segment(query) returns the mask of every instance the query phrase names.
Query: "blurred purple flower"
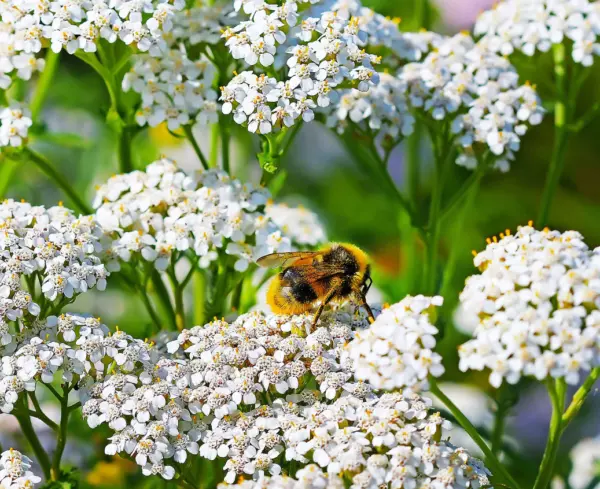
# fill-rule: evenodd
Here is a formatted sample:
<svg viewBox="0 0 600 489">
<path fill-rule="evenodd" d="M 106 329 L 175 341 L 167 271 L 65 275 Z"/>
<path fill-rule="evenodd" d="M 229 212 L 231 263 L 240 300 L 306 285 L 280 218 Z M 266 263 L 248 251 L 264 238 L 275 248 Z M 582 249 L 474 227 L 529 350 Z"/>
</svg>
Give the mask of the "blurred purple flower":
<svg viewBox="0 0 600 489">
<path fill-rule="evenodd" d="M 492 7 L 494 0 L 434 0 L 439 9 L 445 25 L 453 30 L 470 29 L 479 13 Z"/>
</svg>

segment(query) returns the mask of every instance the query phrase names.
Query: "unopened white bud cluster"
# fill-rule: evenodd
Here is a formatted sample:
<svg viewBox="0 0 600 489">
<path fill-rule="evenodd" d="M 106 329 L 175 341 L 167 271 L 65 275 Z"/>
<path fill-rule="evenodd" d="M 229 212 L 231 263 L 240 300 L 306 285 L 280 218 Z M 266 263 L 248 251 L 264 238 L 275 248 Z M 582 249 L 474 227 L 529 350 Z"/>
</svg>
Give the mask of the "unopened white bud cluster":
<svg viewBox="0 0 600 489">
<path fill-rule="evenodd" d="M 270 133 L 274 127 L 290 127 L 300 118 L 307 122 L 313 120 L 315 107 L 327 107 L 338 100 L 337 89 L 354 87 L 364 92 L 378 83 L 379 76 L 372 66 L 380 62 L 379 57 L 368 54 L 363 48 L 368 37 L 367 32 L 361 31 L 358 18 L 346 18 L 337 11 L 327 10 L 319 13 L 319 4 L 299 14 L 300 1 L 288 0 L 282 5 L 244 0 L 236 3 L 236 8 L 243 10 L 251 19 L 225 31 L 223 35 L 234 59 L 242 59 L 251 66 L 259 65 L 266 69 L 275 63 L 278 47 L 287 54 L 284 64 L 285 78 L 278 79 L 255 70 L 242 72 L 222 89 L 223 114 L 233 113 L 236 123 L 247 125 L 249 131 L 264 134 Z"/>
<path fill-rule="evenodd" d="M 218 169 L 188 174 L 179 169 L 172 161 L 164 159 L 152 163 L 144 170 L 114 176 L 98 189 L 94 204 L 97 221 L 112 240 L 109 267 L 119 269 L 121 261 L 128 262 L 140 259 L 153 263 L 157 270 L 164 270 L 170 265 L 173 254 L 192 253 L 199 258 L 199 266 L 206 267 L 222 253 L 236 257 L 234 265 L 236 271 L 245 271 L 256 259 L 268 253 L 291 251 L 290 239 L 261 211 L 269 197 L 268 190 L 237 181 Z"/>
<path fill-rule="evenodd" d="M 26 143 L 30 127 L 33 123 L 29 110 L 20 104 L 14 103 L 7 107 L 0 108 L 0 148 L 5 147 L 11 147 L 16 148 L 20 147 Z"/>
<path fill-rule="evenodd" d="M 59 53 L 64 48 L 70 55 L 79 50 L 89 53 L 96 52 L 98 40 L 103 39 L 111 43 L 119 40 L 140 50 L 158 53 L 163 46 L 162 34 L 171 28 L 171 15 L 185 5 L 184 0 L 112 0 L 108 2 L 101 0 L 85 0 L 74 2 L 70 0 L 58 0 L 51 2 L 43 2 L 28 0 L 10 0 L 2 4 L 0 13 L 4 23 L 10 26 L 13 35 L 7 38 L 16 53 L 34 54 L 40 51 L 43 44 L 49 42 L 52 50 Z M 30 60 L 32 66 L 37 62 Z"/>
<path fill-rule="evenodd" d="M 542 120 L 543 110 L 534 88 L 528 84 L 519 85 L 518 74 L 510 62 L 501 56 L 486 51 L 484 47 L 475 43 L 469 35 L 462 33 L 446 39 L 420 62 L 407 64 L 398 76 L 408 85 L 408 98 L 412 108 L 423 111 L 436 121 L 449 121 L 460 152 L 457 164 L 474 169 L 478 163 L 475 153 L 482 154 L 481 147 L 494 157 L 493 166 L 502 171 L 507 171 L 523 136 L 531 125 L 539 124 Z"/>
<path fill-rule="evenodd" d="M 504 380 L 513 385 L 524 376 L 543 380 L 549 378 L 564 378 L 568 384 L 577 384 L 581 372 L 600 365 L 600 250 L 590 251 L 579 233 L 572 231 L 562 233 L 546 229 L 539 231 L 530 226 L 519 227 L 515 235 L 508 234 L 501 239 L 490 241 L 485 250 L 476 255 L 474 263 L 482 272 L 468 278 L 460 297 L 463 314 L 471 316 L 470 322 L 478 322 L 473 338 L 459 348 L 461 370 L 490 370 L 490 384 L 498 388 Z"/>
<path fill-rule="evenodd" d="M 412 391 L 426 390 L 428 386 L 427 379 L 429 375 L 437 377 L 444 373 L 441 356 L 434 352 L 438 330 L 432 323 L 431 317 L 435 307 L 442 306 L 443 300 L 440 296 L 430 297 L 421 296 L 409 296 L 398 303 L 384 309 L 367 331 L 356 333 L 356 337 L 347 347 L 349 357 L 353 363 L 354 376 L 358 379 L 366 381 L 377 390 L 391 390 L 400 389 Z"/>
<path fill-rule="evenodd" d="M 31 459 L 23 455 L 18 450 L 10 449 L 0 454 L 0 487 L 7 489 L 32 489 L 42 480 L 31 471 L 32 463 Z"/>
<path fill-rule="evenodd" d="M 266 206 L 265 211 L 265 215 L 277 225 L 281 228 L 283 233 L 291 239 L 293 245 L 300 247 L 307 246 L 315 246 L 326 242 L 327 238 L 325 229 L 317 214 L 302 206 L 292 207 L 285 204 L 279 204 L 269 201 Z"/>
<path fill-rule="evenodd" d="M 100 290 L 105 290 L 107 273 L 100 259 L 102 231 L 91 216 L 76 218 L 70 210 L 60 206 L 46 208 L 6 199 L 0 206 L 0 347 L 14 348 L 14 333 L 18 333 L 16 320 L 24 327 L 28 326 L 43 312 L 47 312 L 62 301 L 68 301 L 76 295 L 95 287 Z M 36 283 L 41 286 L 41 294 L 36 303 L 32 294 L 36 293 Z"/>
<path fill-rule="evenodd" d="M 598 37 L 600 30 L 600 11 L 597 3 L 585 0 L 507 0 L 496 4 L 493 9 L 484 12 L 479 16 L 474 29 L 475 35 L 483 36 L 480 42 L 489 50 L 507 56 L 518 50 L 528 56 L 533 56 L 536 52 L 548 52 L 553 45 L 572 41 L 572 60 L 584 66 L 592 66 L 595 57 L 600 53 L 600 44 Z"/>
</svg>

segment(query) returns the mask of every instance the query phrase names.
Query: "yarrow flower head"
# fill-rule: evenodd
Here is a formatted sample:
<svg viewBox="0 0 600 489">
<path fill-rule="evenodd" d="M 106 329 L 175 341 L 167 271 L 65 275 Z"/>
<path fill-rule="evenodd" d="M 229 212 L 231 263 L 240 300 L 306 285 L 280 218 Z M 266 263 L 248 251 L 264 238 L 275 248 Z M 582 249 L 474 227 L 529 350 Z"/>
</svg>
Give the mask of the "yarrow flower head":
<svg viewBox="0 0 600 489">
<path fill-rule="evenodd" d="M 59 0 L 51 2 L 43 2 L 10 0 L 3 3 L 0 12 L 3 22 L 11 26 L 14 51 L 28 54 L 40 52 L 43 44 L 49 42 L 52 50 L 59 53 L 63 49 L 72 54 L 79 50 L 89 53 L 97 52 L 97 43 L 101 38 L 112 44 L 119 40 L 140 50 L 158 53 L 163 46 L 162 34 L 172 28 L 171 15 L 185 5 L 184 0 L 116 0 L 108 2 L 101 0 L 82 0 L 74 3 L 70 0 Z"/>
<path fill-rule="evenodd" d="M 27 140 L 29 129 L 32 124 L 31 114 L 28 109 L 23 107 L 19 104 L 13 104 L 8 107 L 0 108 L 0 148 L 5 147 L 19 148 L 25 144 Z"/>
<path fill-rule="evenodd" d="M 520 146 L 521 138 L 531 125 L 539 124 L 542 120 L 543 110 L 534 88 L 530 84 L 519 85 L 517 72 L 508 60 L 486 50 L 483 46 L 476 44 L 468 34 L 459 34 L 444 41 L 421 61 L 404 66 L 399 76 L 408 88 L 408 99 L 412 109 L 422 111 L 434 120 L 448 122 L 460 153 L 455 163 L 470 168 L 475 168 L 486 151 L 492 157 L 493 167 L 506 172 Z"/>
<path fill-rule="evenodd" d="M 18 321 L 21 327 L 27 329 L 35 322 L 41 311 L 41 307 L 33 298 L 36 291 L 23 288 L 27 280 L 41 283 L 41 301 L 58 304 L 94 287 L 100 290 L 105 290 L 107 273 L 101 261 L 102 246 L 101 242 L 102 232 L 91 215 L 76 218 L 69 209 L 59 206 L 46 209 L 40 206 L 32 206 L 28 203 L 6 200 L 0 206 L 0 347 L 14 346 L 14 336 L 10 333 L 12 324 L 19 331 Z"/>
<path fill-rule="evenodd" d="M 480 43 L 488 50 L 506 56 L 518 50 L 528 56 L 533 56 L 536 52 L 548 52 L 553 45 L 564 43 L 567 39 L 572 41 L 572 60 L 585 66 L 592 66 L 595 57 L 600 53 L 600 44 L 598 40 L 600 29 L 600 13 L 597 3 L 586 0 L 505 0 L 497 4 L 493 9 L 483 12 L 478 18 L 474 28 L 475 35 L 482 36 Z"/>
<path fill-rule="evenodd" d="M 158 270 L 165 270 L 169 265 L 174 254 L 179 256 L 186 252 L 192 252 L 198 257 L 200 266 L 205 267 L 218 258 L 220 253 L 235 256 L 234 270 L 243 271 L 258 258 L 269 253 L 288 251 L 292 248 L 290 240 L 262 211 L 269 198 L 268 190 L 239 182 L 221 171 L 213 170 L 187 174 L 178 168 L 172 161 L 164 159 L 149 164 L 145 170 L 115 176 L 99 188 L 95 199 L 96 219 L 112 240 L 109 266 L 118 270 L 121 262 L 135 261 L 139 259 L 153 263 Z"/>
<path fill-rule="evenodd" d="M 590 251 L 579 233 L 572 231 L 562 233 L 546 229 L 539 231 L 530 226 L 523 226 L 513 235 L 508 233 L 499 240 L 490 240 L 486 249 L 475 256 L 474 263 L 482 272 L 468 278 L 460 297 L 462 313 L 471 317 L 470 321 L 478 323 L 473 338 L 459 348 L 461 371 L 490 369 L 490 383 L 497 388 L 504 380 L 513 385 L 525 376 L 543 380 L 549 378 L 564 378 L 568 384 L 577 384 L 581 372 L 600 365 L 600 250 Z"/>
<path fill-rule="evenodd" d="M 398 303 L 384 309 L 367 331 L 357 333 L 355 338 L 348 346 L 348 354 L 353 363 L 354 374 L 356 378 L 367 382 L 376 389 L 383 390 L 405 389 L 411 391 L 425 390 L 428 386 L 426 378 L 430 375 L 438 378 L 444 371 L 441 356 L 434 352 L 436 344 L 435 336 L 439 330 L 431 323 L 435 308 L 443 303 L 442 296 L 431 297 L 419 296 L 409 296 Z"/>
<path fill-rule="evenodd" d="M 586 489 L 590 487 L 596 489 L 600 484 L 592 484 L 597 480 L 600 475 L 600 439 L 596 438 L 585 438 L 576 444 L 571 451 L 570 456 L 572 464 L 572 468 L 568 478 L 569 486 L 575 489 Z"/>
<path fill-rule="evenodd" d="M 363 48 L 368 34 L 360 29 L 358 18 L 345 18 L 336 11 L 319 9 L 320 4 L 303 12 L 299 20 L 299 5 L 304 2 L 289 0 L 280 6 L 263 2 L 244 1 L 236 2 L 236 6 L 250 16 L 250 20 L 225 31 L 223 35 L 234 59 L 242 59 L 253 68 L 234 77 L 222 90 L 221 98 L 223 114 L 233 113 L 236 123 L 247 125 L 249 131 L 264 134 L 272 132 L 274 128 L 290 127 L 300 118 L 307 122 L 314 120 L 314 109 L 326 107 L 338 100 L 337 88 L 347 84 L 364 92 L 378 83 L 379 75 L 372 66 L 380 62 L 379 57 L 368 54 Z M 283 65 L 284 76 L 279 79 L 261 72 L 260 67 L 266 68 L 275 65 Z M 283 58 L 281 63 L 276 63 L 276 58 Z"/>
<path fill-rule="evenodd" d="M 317 214 L 302 206 L 296 207 L 291 207 L 285 204 L 277 204 L 270 200 L 267 204 L 265 210 L 265 215 L 281 228 L 283 233 L 291 239 L 293 245 L 301 247 L 304 246 L 315 246 L 327 242 L 326 231 Z"/>
<path fill-rule="evenodd" d="M 5 2 L 0 5 L 0 18 L 2 18 L 2 25 L 0 28 L 0 89 L 8 89 L 15 78 L 23 80 L 30 80 L 33 74 L 43 70 L 45 63 L 44 59 L 36 57 L 35 53 L 27 52 L 17 49 L 18 44 L 15 32 L 15 23 L 10 21 L 11 15 L 11 11 L 15 9 L 14 5 L 9 7 Z M 13 13 L 18 16 L 18 11 Z"/>
<path fill-rule="evenodd" d="M 0 487 L 8 489 L 31 489 L 41 481 L 41 478 L 37 476 L 31 471 L 32 463 L 31 459 L 23 455 L 18 450 L 10 449 L 0 454 Z"/>
</svg>

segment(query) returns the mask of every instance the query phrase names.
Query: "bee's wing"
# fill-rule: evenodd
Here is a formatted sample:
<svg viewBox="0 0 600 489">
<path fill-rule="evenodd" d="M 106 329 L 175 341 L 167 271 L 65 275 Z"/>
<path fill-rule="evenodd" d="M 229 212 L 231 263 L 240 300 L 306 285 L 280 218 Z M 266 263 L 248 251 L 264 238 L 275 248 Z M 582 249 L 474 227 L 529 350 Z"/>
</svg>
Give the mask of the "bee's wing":
<svg viewBox="0 0 600 489">
<path fill-rule="evenodd" d="M 270 268 L 277 267 L 284 267 L 289 261 L 294 260 L 313 258 L 323 253 L 320 252 L 302 251 L 296 252 L 274 253 L 263 256 L 257 260 L 257 264 L 262 267 Z"/>
</svg>

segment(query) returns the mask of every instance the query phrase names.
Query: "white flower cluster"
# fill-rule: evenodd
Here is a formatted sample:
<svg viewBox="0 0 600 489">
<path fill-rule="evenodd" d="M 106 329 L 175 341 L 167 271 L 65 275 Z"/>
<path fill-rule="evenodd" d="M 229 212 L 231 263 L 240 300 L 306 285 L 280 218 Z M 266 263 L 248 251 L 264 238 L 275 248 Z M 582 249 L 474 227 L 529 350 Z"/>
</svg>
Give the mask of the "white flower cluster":
<svg viewBox="0 0 600 489">
<path fill-rule="evenodd" d="M 340 133 L 345 131 L 350 122 L 357 124 L 363 130 L 367 129 L 395 141 L 412 133 L 414 129 L 415 117 L 410 113 L 406 95 L 407 87 L 404 81 L 389 74 L 381 73 L 379 84 L 366 92 L 362 92 L 358 90 L 351 90 L 344 93 L 329 115 L 327 121 L 328 126 L 333 127 Z"/>
<path fill-rule="evenodd" d="M 234 12 L 233 3 L 228 0 L 218 0 L 209 3 L 202 1 L 191 7 L 177 13 L 173 18 L 173 27 L 170 33 L 171 37 L 181 43 L 192 46 L 196 46 L 200 44 L 215 45 L 221 41 L 222 32 L 234 22 L 236 18 Z"/>
<path fill-rule="evenodd" d="M 349 358 L 353 361 L 354 376 L 358 379 L 366 381 L 376 389 L 381 390 L 407 389 L 411 391 L 427 390 L 428 384 L 427 379 L 429 375 L 439 377 L 444 371 L 441 356 L 434 352 L 438 330 L 432 323 L 430 317 L 435 307 L 443 305 L 443 298 L 439 296 L 431 297 L 420 296 L 408 296 L 398 303 L 384 309 L 367 331 L 356 333 L 356 338 L 347 346 Z"/>
<path fill-rule="evenodd" d="M 520 51 L 530 57 L 537 51 L 546 52 L 555 44 L 560 44 L 568 40 L 572 41 L 572 57 L 575 62 L 587 66 L 592 66 L 595 57 L 600 53 L 600 44 L 598 38 L 600 31 L 600 11 L 596 2 L 585 0 L 506 0 L 497 4 L 493 9 L 484 12 L 479 16 L 474 29 L 475 35 L 483 36 L 481 41 L 487 49 L 505 56 L 509 55 L 516 51 Z"/>
<path fill-rule="evenodd" d="M 351 363 L 343 360 L 344 345 L 353 335 L 353 327 L 366 328 L 369 323 L 362 313 L 341 308 L 324 313 L 318 328 L 310 333 L 311 316 L 282 316 L 251 313 L 241 316 L 232 324 L 221 321 L 183 331 L 167 348 L 174 359 L 163 358 L 150 364 L 142 356 L 123 367 L 118 367 L 91 389 L 92 397 L 83 406 L 83 414 L 92 427 L 106 422 L 115 432 L 106 448 L 106 454 L 126 453 L 133 456 L 145 474 L 158 474 L 168 479 L 174 477 L 175 469 L 170 463 L 184 463 L 190 453 L 209 459 L 225 458 L 226 482 L 233 483 L 238 476 L 265 481 L 264 477 L 280 475 L 285 462 L 316 464 L 335 479 L 347 477 L 351 487 L 391 487 L 477 488 L 487 482 L 487 471 L 463 450 L 437 440 L 444 421 L 439 414 L 430 412 L 429 402 L 415 395 L 387 394 L 378 399 L 366 384 L 352 380 Z"/>
<path fill-rule="evenodd" d="M 13 104 L 8 107 L 0 108 L 0 148 L 9 146 L 15 148 L 22 146 L 27 140 L 29 129 L 33 123 L 28 109 L 23 107 L 19 104 Z"/>
<path fill-rule="evenodd" d="M 223 252 L 236 258 L 234 266 L 237 271 L 245 271 L 251 262 L 268 253 L 290 251 L 291 242 L 281 231 L 261 210 L 269 198 L 268 190 L 242 183 L 217 170 L 186 174 L 171 161 L 164 159 L 152 163 L 143 170 L 111 177 L 107 183 L 99 187 L 94 203 L 96 220 L 112 240 L 109 268 L 117 270 L 120 266 L 118 262 L 136 260 L 140 257 L 162 271 L 168 267 L 174 253 L 191 252 L 197 256 L 201 267 L 207 267 Z"/>
<path fill-rule="evenodd" d="M 534 377 L 540 380 L 548 378 L 564 378 L 568 384 L 577 384 L 582 370 L 588 370 L 600 364 L 600 250 L 590 251 L 579 233 L 572 231 L 562 233 L 546 229 L 539 231 L 529 226 L 523 226 L 513 235 L 508 234 L 500 239 L 491 240 L 485 250 L 476 255 L 474 263 L 482 272 L 468 278 L 460 296 L 463 312 L 478 322 L 473 339 L 460 346 L 460 370 L 491 370 L 490 383 L 497 388 L 505 380 L 512 385 L 523 376 Z"/>
<path fill-rule="evenodd" d="M 40 1 L 30 0 L 9 0 L 2 4 L 1 11 L 2 21 L 12 29 L 13 35 L 8 37 L 15 53 L 35 54 L 41 50 L 43 44 L 49 41 L 52 51 L 59 52 L 64 48 L 70 55 L 79 50 L 86 52 L 96 52 L 98 39 L 104 39 L 111 43 L 119 40 L 140 50 L 158 53 L 163 46 L 162 34 L 172 28 L 171 15 L 185 6 L 185 0 L 112 0 L 108 2 L 101 0 L 81 0 L 74 2 L 70 0 Z M 36 61 L 30 57 L 29 62 L 35 66 Z"/>
<path fill-rule="evenodd" d="M 570 456 L 572 464 L 572 468 L 568 478 L 569 487 L 573 489 L 598 489 L 600 485 L 597 478 L 600 477 L 600 439 L 596 438 L 585 438 L 576 444 L 571 451 Z M 591 484 L 596 481 L 594 485 Z"/>
<path fill-rule="evenodd" d="M 106 374 L 111 363 L 121 370 L 131 369 L 135 361 L 142 360 L 152 364 L 151 346 L 143 341 L 135 340 L 121 331 L 111 335 L 107 327 L 100 323 L 99 319 L 70 314 L 64 314 L 58 317 L 52 316 L 43 321 L 36 321 L 29 330 L 20 335 L 19 347 L 12 355 L 3 355 L 1 359 L 0 380 L 0 411 L 10 413 L 22 392 L 35 392 L 37 382 L 49 384 L 56 380 L 78 387 L 77 391 L 81 400 L 85 401 L 88 396 L 88 388 L 93 388 L 89 383 L 101 381 Z"/>
<path fill-rule="evenodd" d="M 146 54 L 138 55 L 132 68 L 124 77 L 122 85 L 125 91 L 133 90 L 141 95 L 141 105 L 135 116 L 136 122 L 141 126 L 147 125 L 154 127 L 166 121 L 168 128 L 173 131 L 184 125 L 196 122 L 204 125 L 216 122 L 218 118 L 217 92 L 211 87 L 216 73 L 215 66 L 202 56 L 194 62 L 189 59 L 183 48 L 173 47 L 157 56 Z"/>
<path fill-rule="evenodd" d="M 37 476 L 30 470 L 32 466 L 32 461 L 27 457 L 22 455 L 18 450 L 10 449 L 0 454 L 0 487 L 7 489 L 33 489 L 37 483 L 41 482 L 41 478 Z"/>
<path fill-rule="evenodd" d="M 452 131 L 461 149 L 457 164 L 472 168 L 477 167 L 477 159 L 474 155 L 481 146 L 495 157 L 494 167 L 506 172 L 515 153 L 519 149 L 521 137 L 527 132 L 529 126 L 538 124 L 542 121 L 543 110 L 533 87 L 527 84 L 519 86 L 517 72 L 508 60 L 489 51 L 474 42 L 468 34 L 459 34 L 444 41 L 420 62 L 407 64 L 398 76 L 408 87 L 408 99 L 412 108 L 424 111 L 435 120 L 450 120 Z"/>
<path fill-rule="evenodd" d="M 300 118 L 307 122 L 313 120 L 315 107 L 327 107 L 338 99 L 336 88 L 349 85 L 363 92 L 378 83 L 379 75 L 372 67 L 380 62 L 380 57 L 368 54 L 363 48 L 368 37 L 367 32 L 361 31 L 358 18 L 346 19 L 335 11 L 327 10 L 313 17 L 309 8 L 299 20 L 299 1 L 288 0 L 282 5 L 245 0 L 236 2 L 236 8 L 249 15 L 250 19 L 231 29 L 227 29 L 223 35 L 234 59 L 243 59 L 247 64 L 268 67 L 274 64 L 278 46 L 283 46 L 287 55 L 285 62 L 285 78 L 281 79 L 252 71 L 245 71 L 234 77 L 228 85 L 222 88 L 223 113 L 228 114 L 233 112 L 235 123 L 246 124 L 250 132 L 269 133 L 276 127 L 290 127 Z"/>
<path fill-rule="evenodd" d="M 295 207 L 291 207 L 285 204 L 277 204 L 270 200 L 266 205 L 265 212 L 266 217 L 274 222 L 282 231 L 287 236 L 291 239 L 293 245 L 300 246 L 314 246 L 325 243 L 327 240 L 326 232 L 317 214 L 301 206 Z"/>
<path fill-rule="evenodd" d="M 9 6 L 4 2 L 0 4 L 0 19 L 2 19 L 0 26 L 0 89 L 8 89 L 12 84 L 14 77 L 24 80 L 30 80 L 32 76 L 35 72 L 42 71 L 45 65 L 44 59 L 40 58 L 38 59 L 34 53 L 27 52 L 17 49 L 18 43 L 15 34 L 15 23 L 4 19 L 11 19 L 10 13 L 14 6 Z"/>
<path fill-rule="evenodd" d="M 60 206 L 53 207 L 49 209 L 7 199 L 0 206 L 0 347 L 14 347 L 10 326 L 9 322 L 20 321 L 22 326 L 29 326 L 43 311 L 47 312 L 56 300 L 65 301 L 92 288 L 105 289 L 107 273 L 99 257 L 102 247 L 100 241 L 102 232 L 91 216 L 76 218 L 70 210 Z M 32 297 L 37 283 L 42 290 L 37 304 Z M 28 285 L 28 289 L 23 288 L 24 283 Z"/>
</svg>

